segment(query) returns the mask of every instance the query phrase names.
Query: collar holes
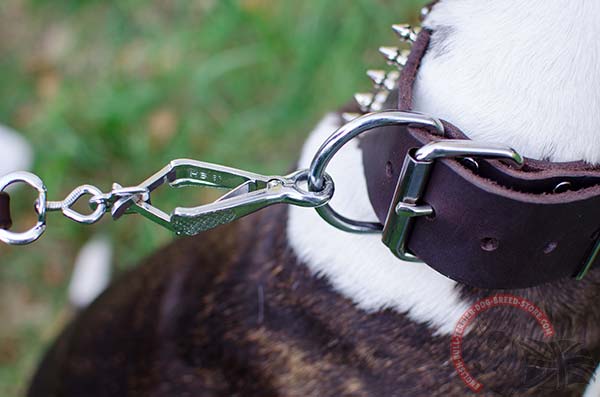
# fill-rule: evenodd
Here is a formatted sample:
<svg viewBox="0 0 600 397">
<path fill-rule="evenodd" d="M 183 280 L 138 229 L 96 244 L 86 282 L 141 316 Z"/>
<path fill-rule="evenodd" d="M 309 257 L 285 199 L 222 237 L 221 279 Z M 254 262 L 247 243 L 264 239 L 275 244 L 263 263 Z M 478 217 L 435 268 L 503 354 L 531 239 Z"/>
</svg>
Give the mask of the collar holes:
<svg viewBox="0 0 600 397">
<path fill-rule="evenodd" d="M 387 161 L 385 167 L 385 172 L 387 177 L 390 178 L 394 175 L 394 171 L 392 162 L 391 161 Z"/>
<path fill-rule="evenodd" d="M 480 240 L 480 245 L 481 249 L 485 251 L 492 252 L 498 249 L 499 245 L 499 240 L 495 238 L 489 237 L 487 237 Z"/>
</svg>

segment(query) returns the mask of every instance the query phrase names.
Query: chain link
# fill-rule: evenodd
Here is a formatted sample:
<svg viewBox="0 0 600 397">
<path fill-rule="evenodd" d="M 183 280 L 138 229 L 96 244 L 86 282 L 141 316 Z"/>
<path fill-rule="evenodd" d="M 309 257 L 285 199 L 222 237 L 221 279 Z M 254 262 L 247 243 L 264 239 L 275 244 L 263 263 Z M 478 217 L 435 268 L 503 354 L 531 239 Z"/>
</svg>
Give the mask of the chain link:
<svg viewBox="0 0 600 397">
<path fill-rule="evenodd" d="M 98 222 L 103 216 L 107 212 L 112 208 L 113 204 L 119 200 L 130 200 L 139 195 L 141 199 L 145 199 L 149 193 L 148 189 L 137 186 L 133 187 L 123 187 L 115 183 L 112 190 L 107 193 L 103 193 L 98 187 L 91 185 L 82 185 L 76 188 L 62 201 L 47 201 L 45 205 L 46 211 L 51 212 L 60 211 L 68 218 L 76 222 L 83 224 L 92 224 Z M 88 214 L 82 213 L 72 208 L 80 199 L 87 195 L 91 196 L 86 202 L 93 211 Z M 38 201 L 35 206 L 39 206 Z"/>
<path fill-rule="evenodd" d="M 83 185 L 76 188 L 62 201 L 47 201 L 45 204 L 47 212 L 61 211 L 64 216 L 76 222 L 84 224 L 93 224 L 100 220 L 106 211 L 106 205 L 101 202 L 96 204 L 95 208 L 91 214 L 83 214 L 72 208 L 83 196 L 90 195 L 95 196 L 102 195 L 102 191 L 97 187 L 90 185 Z M 92 207 L 90 201 L 87 203 Z"/>
</svg>

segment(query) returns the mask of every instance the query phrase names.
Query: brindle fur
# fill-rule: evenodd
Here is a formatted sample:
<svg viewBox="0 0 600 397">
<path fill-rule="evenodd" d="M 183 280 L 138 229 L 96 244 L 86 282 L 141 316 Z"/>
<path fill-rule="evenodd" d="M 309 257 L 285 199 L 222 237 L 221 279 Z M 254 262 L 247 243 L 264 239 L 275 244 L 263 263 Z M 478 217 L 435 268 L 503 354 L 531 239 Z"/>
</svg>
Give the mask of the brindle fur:
<svg viewBox="0 0 600 397">
<path fill-rule="evenodd" d="M 449 396 L 467 396 L 468 390 L 458 377 L 450 360 L 450 336 L 435 336 L 427 325 L 413 322 L 406 315 L 389 310 L 369 314 L 356 308 L 352 302 L 334 291 L 326 281 L 315 276 L 295 257 L 286 241 L 286 211 L 284 206 L 275 206 L 237 222 L 191 238 L 180 239 L 158 252 L 119 280 L 73 322 L 49 351 L 33 381 L 29 396 L 121 396 Z M 567 396 L 581 395 L 585 384 L 571 384 L 564 390 L 551 393 L 539 387 L 523 392 L 524 361 L 515 358 L 515 350 L 506 345 L 497 345 L 498 331 L 517 338 L 540 337 L 539 325 L 528 316 L 514 309 L 495 308 L 477 320 L 482 322 L 465 339 L 465 359 L 488 392 L 483 395 L 544 395 Z M 579 341 L 598 362 L 600 311 L 597 307 L 600 273 L 592 272 L 583 282 L 566 281 L 513 293 L 529 299 L 547 312 L 556 328 L 557 338 Z M 493 292 L 459 287 L 466 299 L 472 301 Z"/>
</svg>

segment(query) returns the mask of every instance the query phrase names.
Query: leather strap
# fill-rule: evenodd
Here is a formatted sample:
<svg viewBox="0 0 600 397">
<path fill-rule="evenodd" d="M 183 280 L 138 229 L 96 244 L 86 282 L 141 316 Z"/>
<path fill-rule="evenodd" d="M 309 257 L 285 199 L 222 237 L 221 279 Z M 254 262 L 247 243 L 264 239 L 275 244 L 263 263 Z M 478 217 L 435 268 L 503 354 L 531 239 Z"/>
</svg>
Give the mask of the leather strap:
<svg viewBox="0 0 600 397">
<path fill-rule="evenodd" d="M 477 160 L 479 167 L 476 174 L 457 160 L 436 160 L 422 201 L 433 207 L 436 216 L 415 218 L 407 242 L 408 249 L 437 271 L 457 281 L 476 287 L 500 289 L 529 287 L 567 277 L 573 277 L 579 273 L 595 248 L 600 232 L 600 168 L 581 162 L 556 163 L 527 159 L 521 170 L 500 161 Z M 360 139 L 370 200 L 380 221 L 384 224 L 407 150 L 441 138 L 468 139 L 458 128 L 445 121 L 445 137 L 435 136 L 425 130 L 416 128 L 388 127 L 372 131 Z M 431 33 L 424 28 L 415 43 L 399 82 L 399 110 L 411 110 L 413 86 L 421 60 L 426 52 Z M 553 193 L 560 182 L 570 182 L 570 190 L 560 193 Z"/>
<path fill-rule="evenodd" d="M 12 226 L 12 222 L 10 214 L 10 198 L 8 194 L 4 192 L 0 192 L 0 229 L 8 229 Z"/>
</svg>

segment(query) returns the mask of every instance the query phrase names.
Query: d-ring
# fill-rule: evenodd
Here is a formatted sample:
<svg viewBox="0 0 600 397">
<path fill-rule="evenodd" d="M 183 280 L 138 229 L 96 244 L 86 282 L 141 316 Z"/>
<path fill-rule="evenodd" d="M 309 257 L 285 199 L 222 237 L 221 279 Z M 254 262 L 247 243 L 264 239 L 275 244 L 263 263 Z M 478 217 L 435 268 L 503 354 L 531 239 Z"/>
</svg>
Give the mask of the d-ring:
<svg viewBox="0 0 600 397">
<path fill-rule="evenodd" d="M 355 119 L 344 125 L 334 132 L 321 146 L 312 160 L 309 171 L 308 184 L 309 191 L 319 191 L 323 188 L 325 170 L 330 161 L 339 150 L 349 141 L 359 135 L 374 128 L 397 125 L 415 126 L 435 129 L 438 133 L 443 134 L 444 128 L 440 120 L 419 113 L 395 111 L 386 111 L 384 112 L 370 113 Z M 352 220 L 338 213 L 327 204 L 315 209 L 320 216 L 326 221 L 335 227 L 347 232 L 358 233 L 380 233 L 384 225 L 377 223 Z"/>
<path fill-rule="evenodd" d="M 0 229 L 0 241 L 13 245 L 24 245 L 35 241 L 44 233 L 46 226 L 46 188 L 41 179 L 35 175 L 24 171 L 17 171 L 0 177 L 0 191 L 4 191 L 8 186 L 14 183 L 21 182 L 25 183 L 37 190 L 38 194 L 37 204 L 35 205 L 35 209 L 38 215 L 38 221 L 33 227 L 26 231 L 21 233 L 11 232 L 7 230 Z"/>
</svg>

